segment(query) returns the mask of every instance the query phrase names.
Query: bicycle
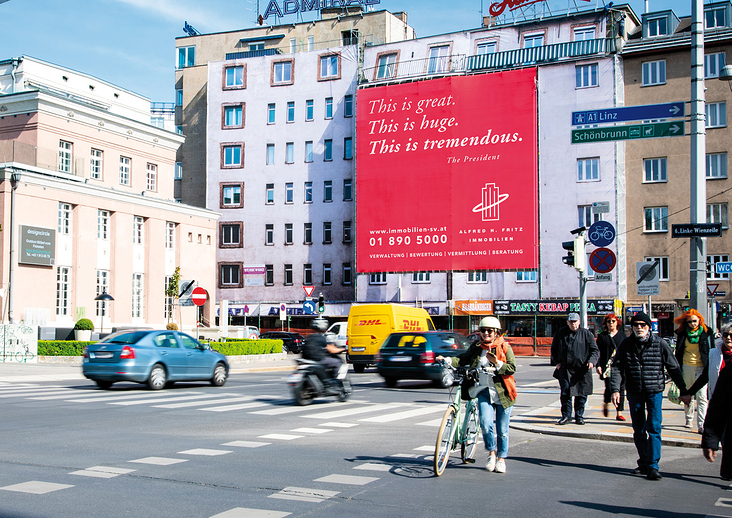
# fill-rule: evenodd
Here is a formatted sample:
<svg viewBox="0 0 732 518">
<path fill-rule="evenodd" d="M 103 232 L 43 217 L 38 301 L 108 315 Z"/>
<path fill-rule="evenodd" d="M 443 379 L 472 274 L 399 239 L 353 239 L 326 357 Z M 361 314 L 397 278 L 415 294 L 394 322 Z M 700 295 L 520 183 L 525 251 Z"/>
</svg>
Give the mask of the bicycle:
<svg viewBox="0 0 732 518">
<path fill-rule="evenodd" d="M 468 399 L 465 405 L 465 416 L 462 418 L 462 385 L 465 380 L 478 381 L 479 373 L 478 369 L 472 369 L 464 368 L 454 369 L 449 362 L 445 361 L 446 366 L 455 372 L 455 380 L 461 388 L 454 393 L 453 400 L 449 405 L 443 416 L 436 441 L 433 468 L 436 476 L 441 476 L 447 465 L 450 453 L 460 445 L 462 463 L 475 463 L 474 454 L 477 446 L 478 434 L 478 411 L 476 398 Z M 477 385 L 478 390 L 475 394 L 484 388 L 482 385 Z M 461 424 L 456 426 L 456 422 Z"/>
</svg>

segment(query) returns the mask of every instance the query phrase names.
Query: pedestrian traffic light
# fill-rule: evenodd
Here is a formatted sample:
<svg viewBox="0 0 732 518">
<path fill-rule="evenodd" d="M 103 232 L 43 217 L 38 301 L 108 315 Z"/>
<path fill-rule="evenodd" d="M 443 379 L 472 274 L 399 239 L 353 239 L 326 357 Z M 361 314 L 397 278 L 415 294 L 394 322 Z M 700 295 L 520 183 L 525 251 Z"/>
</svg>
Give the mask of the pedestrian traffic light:
<svg viewBox="0 0 732 518">
<path fill-rule="evenodd" d="M 568 251 L 568 255 L 563 257 L 562 259 L 565 264 L 572 266 L 579 271 L 585 271 L 586 267 L 586 260 L 584 236 L 578 235 L 571 241 L 562 242 L 562 247 Z"/>
<path fill-rule="evenodd" d="M 322 293 L 319 294 L 318 305 L 318 311 L 319 313 L 323 313 L 325 310 L 325 306 L 324 297 Z"/>
</svg>

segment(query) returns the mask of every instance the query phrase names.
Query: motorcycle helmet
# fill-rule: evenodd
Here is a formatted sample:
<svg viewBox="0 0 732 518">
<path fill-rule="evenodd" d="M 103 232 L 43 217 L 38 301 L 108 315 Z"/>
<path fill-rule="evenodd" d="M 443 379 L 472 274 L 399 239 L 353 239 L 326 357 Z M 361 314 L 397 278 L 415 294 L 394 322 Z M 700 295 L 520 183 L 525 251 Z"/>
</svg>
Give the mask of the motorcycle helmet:
<svg viewBox="0 0 732 518">
<path fill-rule="evenodd" d="M 311 322 L 311 328 L 312 328 L 317 331 L 321 332 L 325 332 L 327 330 L 328 326 L 328 322 L 325 318 L 319 317 L 314 319 Z"/>
</svg>

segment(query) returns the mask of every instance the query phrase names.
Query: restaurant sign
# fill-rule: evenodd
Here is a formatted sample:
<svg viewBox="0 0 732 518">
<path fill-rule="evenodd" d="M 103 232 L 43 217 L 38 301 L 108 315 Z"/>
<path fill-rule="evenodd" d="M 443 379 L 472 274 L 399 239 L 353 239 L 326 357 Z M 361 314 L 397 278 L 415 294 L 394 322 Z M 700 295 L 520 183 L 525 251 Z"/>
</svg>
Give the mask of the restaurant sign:
<svg viewBox="0 0 732 518">
<path fill-rule="evenodd" d="M 494 314 L 501 315 L 563 315 L 573 312 L 580 312 L 580 304 L 579 300 L 573 299 L 554 299 L 550 300 L 494 300 Z M 613 299 L 592 299 L 587 301 L 587 313 L 590 315 L 602 315 L 614 312 L 614 303 Z"/>
<path fill-rule="evenodd" d="M 480 315 L 493 314 L 493 300 L 456 300 L 454 307 L 454 314 L 461 315 Z"/>
</svg>

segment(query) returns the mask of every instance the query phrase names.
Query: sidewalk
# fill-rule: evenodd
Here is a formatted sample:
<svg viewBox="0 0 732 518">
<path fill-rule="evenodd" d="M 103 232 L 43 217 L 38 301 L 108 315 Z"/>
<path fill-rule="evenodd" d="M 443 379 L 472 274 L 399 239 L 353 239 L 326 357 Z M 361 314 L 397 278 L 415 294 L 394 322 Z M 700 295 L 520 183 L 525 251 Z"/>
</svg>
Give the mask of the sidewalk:
<svg viewBox="0 0 732 518">
<path fill-rule="evenodd" d="M 559 400 L 551 405 L 518 415 L 514 414 L 511 417 L 510 428 L 536 433 L 579 438 L 626 442 L 633 442 L 633 430 L 627 404 L 623 415 L 628 421 L 617 421 L 614 407 L 610 404 L 608 417 L 602 416 L 603 391 L 597 389 L 588 399 L 584 417 L 586 425 L 576 425 L 572 419 L 568 424 L 561 426 L 555 424 L 561 417 Z M 684 428 L 685 417 L 683 405 L 677 405 L 670 402 L 664 397 L 662 409 L 663 416 L 662 433 L 662 445 L 668 446 L 700 448 L 701 435 L 697 433 L 695 417 L 691 428 Z"/>
</svg>

